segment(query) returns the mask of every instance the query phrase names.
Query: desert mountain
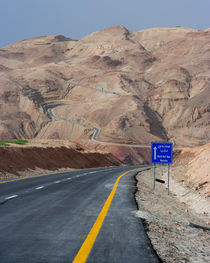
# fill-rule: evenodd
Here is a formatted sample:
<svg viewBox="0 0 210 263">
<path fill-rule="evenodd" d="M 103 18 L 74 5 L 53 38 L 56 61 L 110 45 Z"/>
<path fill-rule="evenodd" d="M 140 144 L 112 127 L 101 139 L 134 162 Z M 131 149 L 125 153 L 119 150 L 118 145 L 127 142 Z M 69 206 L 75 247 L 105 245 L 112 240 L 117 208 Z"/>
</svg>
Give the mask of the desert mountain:
<svg viewBox="0 0 210 263">
<path fill-rule="evenodd" d="M 210 135 L 210 30 L 196 30 L 184 28 L 157 28 L 134 32 L 120 26 L 113 26 L 104 30 L 93 33 L 78 41 L 62 36 L 47 36 L 24 40 L 0 49 L 0 139 L 24 138 L 51 139 L 66 139 L 75 141 L 91 146 L 91 141 L 103 145 L 107 142 L 122 144 L 148 145 L 152 141 L 172 141 L 179 146 L 191 146 L 209 143 Z"/>
</svg>

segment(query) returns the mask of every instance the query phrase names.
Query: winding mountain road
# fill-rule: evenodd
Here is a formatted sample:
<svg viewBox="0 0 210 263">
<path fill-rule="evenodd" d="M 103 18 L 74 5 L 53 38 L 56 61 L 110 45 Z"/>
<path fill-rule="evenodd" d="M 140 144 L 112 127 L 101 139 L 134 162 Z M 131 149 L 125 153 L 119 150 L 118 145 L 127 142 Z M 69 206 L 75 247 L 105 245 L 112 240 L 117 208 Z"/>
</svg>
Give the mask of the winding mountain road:
<svg viewBox="0 0 210 263">
<path fill-rule="evenodd" d="M 64 121 L 69 122 L 73 124 L 79 125 L 85 128 L 89 129 L 93 129 L 94 131 L 93 136 L 92 134 L 91 140 L 97 143 L 108 145 L 123 146 L 133 147 L 138 148 L 148 148 L 152 147 L 150 145 L 136 144 L 131 144 L 119 143 L 107 142 L 99 140 L 98 137 L 100 133 L 101 129 L 93 126 L 88 125 L 81 123 L 78 121 L 74 120 L 70 120 L 58 117 L 59 116 L 56 116 L 53 110 L 53 108 L 52 106 L 48 107 L 46 105 L 47 111 L 48 113 L 51 118 L 56 121 Z M 56 105 L 55 107 L 57 107 Z"/>
<path fill-rule="evenodd" d="M 85 128 L 94 130 L 94 132 L 91 138 L 91 140 L 97 143 L 106 145 L 121 146 L 125 146 L 139 148 L 148 148 L 152 147 L 150 145 L 138 144 L 134 144 L 118 143 L 102 141 L 98 139 L 99 135 L 102 129 L 94 126 L 87 125 L 76 120 L 72 120 L 63 118 L 59 116 L 56 116 L 53 109 L 60 106 L 65 106 L 69 105 L 65 103 L 65 100 L 54 100 L 56 101 L 44 102 L 40 103 L 40 104 L 44 110 L 45 111 L 46 111 L 51 119 L 51 120 L 58 121 L 63 121 L 67 122 L 81 126 Z M 100 88 L 94 88 L 87 86 L 82 85 L 78 83 L 73 83 L 68 80 L 66 80 L 67 85 L 71 87 L 71 88 L 79 86 L 85 88 L 92 89 L 105 94 L 111 94 L 115 96 L 119 97 L 122 95 L 115 92 L 108 90 Z M 24 89 L 28 89 L 29 88 L 25 85 L 15 80 L 9 80 L 14 84 Z M 36 89 L 31 92 L 37 95 L 35 96 L 37 96 L 39 92 L 36 92 Z M 79 104 L 69 104 L 70 106 L 77 105 Z M 32 95 L 26 95 L 30 97 Z M 68 88 L 67 86 L 67 90 L 69 90 Z"/>
<path fill-rule="evenodd" d="M 55 115 L 53 108 L 61 106 L 65 106 L 69 105 L 64 102 L 62 104 L 58 105 L 59 101 L 55 101 L 53 105 L 53 103 L 47 103 L 45 104 L 45 108 L 47 111 L 52 120 L 59 121 L 64 121 L 81 126 L 88 129 L 93 129 L 94 131 L 93 136 L 92 134 L 91 140 L 97 143 L 108 145 L 123 146 L 133 147 L 138 148 L 148 148 L 152 147 L 150 145 L 136 144 L 117 143 L 111 142 L 107 142 L 99 140 L 98 137 L 102 129 L 94 126 L 87 125 L 78 121 L 75 120 L 65 119 L 61 117 Z M 114 95 L 120 97 L 121 95 L 115 92 L 109 91 L 105 89 L 95 88 L 90 87 L 81 85 L 82 84 L 75 83 L 71 83 L 68 81 L 65 82 L 69 85 L 71 85 L 71 88 L 78 86 L 85 88 L 88 88 L 96 90 L 100 92 Z M 77 105 L 79 104 L 70 104 L 70 106 Z M 57 104 L 57 105 L 55 104 L 56 102 Z"/>
</svg>

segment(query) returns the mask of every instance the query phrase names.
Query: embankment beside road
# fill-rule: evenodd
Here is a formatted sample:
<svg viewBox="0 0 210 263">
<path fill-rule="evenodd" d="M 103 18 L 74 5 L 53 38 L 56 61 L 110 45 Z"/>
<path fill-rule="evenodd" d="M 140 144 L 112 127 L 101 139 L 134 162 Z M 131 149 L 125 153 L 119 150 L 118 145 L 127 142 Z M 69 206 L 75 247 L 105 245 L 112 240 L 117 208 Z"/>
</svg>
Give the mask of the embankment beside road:
<svg viewBox="0 0 210 263">
<path fill-rule="evenodd" d="M 209 228 L 210 224 L 210 205 L 209 201 L 210 195 L 210 183 L 209 179 L 210 165 L 210 144 L 189 148 L 176 148 L 174 151 L 174 161 L 171 167 L 170 188 L 170 195 L 167 194 L 167 166 L 161 165 L 156 165 L 156 178 L 160 179 L 166 184 L 156 182 L 155 190 L 153 190 L 153 173 L 152 169 L 142 172 L 137 175 L 137 186 L 136 199 L 139 210 L 136 214 L 144 221 L 147 232 L 153 246 L 163 263 L 196 262 L 209 262 L 210 255 L 209 252 L 209 231 L 203 228 Z M 195 225 L 200 226 L 199 228 L 195 228 Z"/>
<path fill-rule="evenodd" d="M 206 198 L 206 199 L 210 198 L 210 143 L 204 145 L 190 148 L 186 148 L 179 150 L 174 159 L 174 163 L 173 168 L 174 172 L 176 181 L 180 182 L 184 182 L 187 186 Z"/>
<path fill-rule="evenodd" d="M 69 169 L 69 168 L 78 169 L 99 167 L 110 166 L 118 166 L 122 164 L 116 157 L 109 153 L 98 152 L 88 151 L 81 147 L 80 145 L 72 144 L 72 147 L 58 146 L 54 147 L 50 146 L 49 147 L 43 146 L 21 146 L 0 147 L 0 178 L 2 179 L 7 177 L 18 176 L 33 173 L 39 170 L 40 172 L 49 171 L 54 171 L 62 168 Z"/>
<path fill-rule="evenodd" d="M 204 199 L 197 191 L 193 191 L 188 188 L 186 188 L 180 183 L 176 182 L 176 176 L 179 176 L 181 170 L 177 171 L 172 169 L 171 175 L 170 191 L 170 195 L 167 194 L 167 184 L 156 183 L 155 191 L 152 189 L 153 183 L 153 177 L 152 170 L 141 172 L 137 175 L 137 191 L 135 196 L 138 207 L 137 216 L 143 220 L 148 235 L 154 248 L 161 259 L 163 263 L 197 262 L 208 263 L 210 258 L 209 249 L 209 244 L 210 240 L 209 231 L 201 228 L 195 228 L 189 225 L 192 223 L 209 228 L 210 224 L 209 211 L 209 205 L 208 200 Z M 167 167 L 159 166 L 156 170 L 156 177 L 167 181 Z"/>
</svg>

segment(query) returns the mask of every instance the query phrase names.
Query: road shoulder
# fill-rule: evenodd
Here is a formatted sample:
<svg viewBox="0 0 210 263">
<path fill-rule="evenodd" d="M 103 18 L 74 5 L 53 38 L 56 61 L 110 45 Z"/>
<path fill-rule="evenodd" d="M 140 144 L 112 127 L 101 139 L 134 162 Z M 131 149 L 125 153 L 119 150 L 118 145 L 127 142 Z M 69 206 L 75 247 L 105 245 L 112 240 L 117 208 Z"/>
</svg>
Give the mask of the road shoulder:
<svg viewBox="0 0 210 263">
<path fill-rule="evenodd" d="M 156 183 L 156 188 L 154 192 L 152 189 L 152 171 L 148 170 L 140 173 L 137 176 L 137 186 L 136 199 L 139 209 L 136 215 L 142 219 L 143 219 L 149 237 L 154 248 L 159 256 L 165 263 L 186 262 L 209 262 L 210 258 L 209 247 L 210 239 L 209 232 L 201 229 L 193 228 L 187 225 L 191 222 L 201 225 L 206 225 L 207 221 L 189 207 L 186 203 L 182 202 L 178 198 L 177 194 L 172 193 L 168 196 L 165 184 Z M 160 173 L 164 174 L 164 168 L 158 168 L 163 169 Z"/>
</svg>

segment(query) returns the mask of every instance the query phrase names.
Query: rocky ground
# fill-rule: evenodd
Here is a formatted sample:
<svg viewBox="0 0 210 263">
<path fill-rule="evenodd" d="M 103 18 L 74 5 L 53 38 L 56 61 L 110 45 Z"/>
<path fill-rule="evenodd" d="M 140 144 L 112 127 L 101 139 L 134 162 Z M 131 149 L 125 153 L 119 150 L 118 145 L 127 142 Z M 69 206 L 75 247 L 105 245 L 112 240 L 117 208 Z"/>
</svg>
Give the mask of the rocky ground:
<svg viewBox="0 0 210 263">
<path fill-rule="evenodd" d="M 210 231 L 192 227 L 188 225 L 192 223 L 204 226 L 210 227 L 210 219 L 209 215 L 210 209 L 210 205 L 207 198 L 201 196 L 197 192 L 182 184 L 181 186 L 176 180 L 176 175 L 179 174 L 179 180 L 182 173 L 183 177 L 186 172 L 184 166 L 182 167 L 172 168 L 170 188 L 171 192 L 169 196 L 167 193 L 166 184 L 163 184 L 156 182 L 155 190 L 152 190 L 153 182 L 153 175 L 151 169 L 140 173 L 137 176 L 137 186 L 136 199 L 139 209 L 136 215 L 142 219 L 143 219 L 148 235 L 155 250 L 164 263 L 186 263 L 184 262 L 202 263 L 210 261 Z M 158 178 L 166 181 L 167 168 L 163 167 L 158 167 L 156 170 Z M 189 193 L 191 198 L 190 201 L 185 198 Z"/>
</svg>

